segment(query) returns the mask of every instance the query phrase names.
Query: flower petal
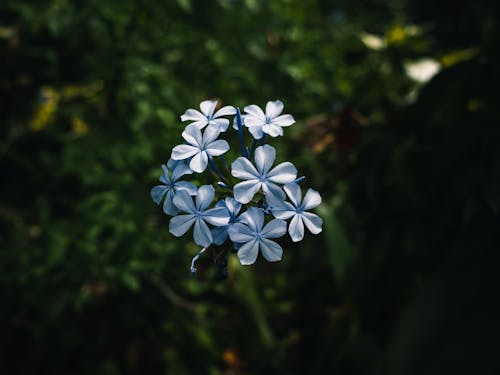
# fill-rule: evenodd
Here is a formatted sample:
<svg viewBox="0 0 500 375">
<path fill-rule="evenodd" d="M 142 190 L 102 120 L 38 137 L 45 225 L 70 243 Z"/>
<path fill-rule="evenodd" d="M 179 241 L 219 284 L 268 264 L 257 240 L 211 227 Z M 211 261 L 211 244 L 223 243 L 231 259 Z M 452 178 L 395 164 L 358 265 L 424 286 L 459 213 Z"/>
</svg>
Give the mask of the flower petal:
<svg viewBox="0 0 500 375">
<path fill-rule="evenodd" d="M 251 180 L 244 181 L 239 183 L 234 186 L 233 194 L 236 200 L 241 203 L 245 204 L 251 201 L 254 196 L 259 190 L 262 184 L 259 180 L 255 179 Z"/>
<path fill-rule="evenodd" d="M 262 126 L 251 126 L 249 127 L 248 128 L 249 132 L 250 132 L 254 139 L 259 140 L 260 138 L 261 140 L 264 135 L 263 131 L 262 130 Z"/>
<path fill-rule="evenodd" d="M 302 209 L 305 210 L 309 210 L 314 208 L 318 206 L 321 202 L 322 201 L 319 192 L 313 189 L 308 189 L 308 190 L 303 200 L 302 205 Z"/>
<path fill-rule="evenodd" d="M 213 156 L 218 156 L 223 154 L 228 151 L 230 147 L 229 146 L 228 142 L 224 140 L 218 140 L 213 142 L 212 142 L 206 146 L 206 151 L 208 155 Z"/>
<path fill-rule="evenodd" d="M 260 249 L 262 254 L 267 261 L 272 262 L 276 262 L 281 260 L 282 258 L 283 251 L 280 245 L 275 242 L 271 240 L 266 239 L 262 239 L 260 242 Z"/>
<path fill-rule="evenodd" d="M 172 182 L 170 177 L 168 168 L 163 163 L 161 166 L 162 170 L 162 174 L 158 180 L 166 185 L 171 185 Z M 170 164 L 178 163 L 181 164 L 182 162 L 183 161 L 178 161 L 171 159 L 169 159 Z M 170 169 L 172 169 L 171 166 Z"/>
<path fill-rule="evenodd" d="M 288 197 L 295 207 L 299 207 L 301 203 L 302 199 L 302 194 L 301 189 L 299 185 L 293 182 L 287 184 L 283 187 Z"/>
<path fill-rule="evenodd" d="M 231 106 L 225 106 L 221 108 L 212 116 L 215 118 L 223 116 L 234 115 L 236 114 L 236 110 L 235 107 Z"/>
<path fill-rule="evenodd" d="M 254 116 L 261 119 L 265 121 L 266 117 L 266 116 L 262 110 L 261 108 L 256 105 L 250 105 L 244 107 L 244 112 L 252 116 Z"/>
<path fill-rule="evenodd" d="M 199 148 L 190 145 L 186 145 L 182 144 L 184 145 L 179 145 L 174 147 L 171 154 L 171 158 L 175 160 L 181 160 L 186 159 L 193 156 L 194 155 L 199 152 Z"/>
<path fill-rule="evenodd" d="M 210 230 L 206 223 L 200 218 L 198 218 L 195 222 L 193 234 L 194 242 L 199 245 L 205 247 L 209 246 L 212 242 L 212 235 Z"/>
<path fill-rule="evenodd" d="M 317 215 L 312 213 L 306 212 L 305 211 L 302 215 L 302 220 L 303 218 L 304 223 L 311 233 L 316 234 L 320 233 L 322 230 L 322 224 L 323 222 L 321 218 Z"/>
<path fill-rule="evenodd" d="M 216 207 L 220 207 L 227 208 L 225 201 L 226 200 L 222 200 L 222 199 L 218 201 L 217 201 L 215 205 L 213 206 Z"/>
<path fill-rule="evenodd" d="M 236 223 L 232 225 L 231 225 L 228 231 L 231 241 L 236 242 L 243 243 L 251 241 L 256 238 L 256 233 L 250 228 L 245 224 L 240 223 Z"/>
<path fill-rule="evenodd" d="M 229 212 L 232 217 L 236 217 L 238 214 L 242 206 L 241 203 L 237 202 L 234 198 L 230 197 L 226 197 L 224 203 L 228 210 Z"/>
<path fill-rule="evenodd" d="M 281 237 L 285 235 L 287 230 L 287 225 L 285 221 L 277 219 L 272 219 L 269 223 L 265 225 L 261 232 L 262 237 L 265 238 L 276 238 Z"/>
<path fill-rule="evenodd" d="M 178 208 L 173 204 L 174 191 L 170 190 L 167 194 L 164 201 L 163 206 L 163 211 L 168 215 L 177 215 L 179 212 Z"/>
<path fill-rule="evenodd" d="M 262 174 L 266 175 L 269 171 L 274 163 L 276 157 L 276 153 L 275 148 L 267 144 L 262 146 L 257 147 L 255 151 L 255 158 L 254 156 L 256 166 L 258 171 Z"/>
<path fill-rule="evenodd" d="M 212 116 L 216 107 L 217 103 L 217 101 L 215 100 L 207 100 L 200 103 L 200 108 L 203 114 L 207 117 Z"/>
<path fill-rule="evenodd" d="M 284 210 L 280 209 L 274 210 L 273 208 L 272 212 L 273 216 L 278 219 L 288 220 L 289 219 L 298 213 L 295 212 L 297 211 L 288 210 Z"/>
<path fill-rule="evenodd" d="M 167 168 L 171 170 L 173 170 L 178 166 L 184 163 L 180 160 L 175 160 L 171 158 L 170 158 L 167 163 Z M 165 169 L 166 169 L 165 167 L 164 171 L 165 173 Z M 163 169 L 163 166 L 162 167 Z"/>
<path fill-rule="evenodd" d="M 280 187 L 272 182 L 268 181 L 267 181 L 262 184 L 262 188 L 267 200 L 275 202 L 276 201 L 284 201 L 286 197 L 284 192 L 281 187 Z"/>
<path fill-rule="evenodd" d="M 174 182 L 179 178 L 184 175 L 188 174 L 192 174 L 193 172 L 186 163 L 182 162 L 178 163 L 175 168 L 174 170 L 173 168 L 172 177 L 173 182 Z"/>
<path fill-rule="evenodd" d="M 204 119 L 197 121 L 193 122 L 188 126 L 194 126 L 201 130 L 202 129 L 208 124 L 208 120 L 205 118 Z"/>
<path fill-rule="evenodd" d="M 252 240 L 242 245 L 239 249 L 237 253 L 239 259 L 241 264 L 244 265 L 250 265 L 256 262 L 259 250 L 259 243 L 260 242 L 255 239 Z"/>
<path fill-rule="evenodd" d="M 283 136 L 283 130 L 280 126 L 270 123 L 272 124 L 266 124 L 262 126 L 262 131 L 267 134 L 268 134 L 272 137 Z"/>
<path fill-rule="evenodd" d="M 278 116 L 272 120 L 272 124 L 277 125 L 281 127 L 286 127 L 291 125 L 295 123 L 295 120 L 293 116 L 288 114 L 286 115 Z"/>
<path fill-rule="evenodd" d="M 241 222 L 247 224 L 250 229 L 255 232 L 260 232 L 263 226 L 264 222 L 264 214 L 263 210 L 255 207 L 251 207 L 240 216 Z"/>
<path fill-rule="evenodd" d="M 223 226 L 228 224 L 230 219 L 230 216 L 228 211 L 227 208 L 220 207 L 216 207 L 207 210 L 203 212 L 202 217 L 206 222 L 215 226 Z"/>
<path fill-rule="evenodd" d="M 245 120 L 245 126 L 248 127 L 252 127 L 257 126 L 261 127 L 266 123 L 264 119 L 250 115 L 247 115 L 246 119 Z"/>
<path fill-rule="evenodd" d="M 196 211 L 195 206 L 191 197 L 186 191 L 182 190 L 181 190 L 177 192 L 173 198 L 173 202 L 174 204 L 180 211 L 190 213 L 190 214 L 195 212 Z"/>
<path fill-rule="evenodd" d="M 302 219 L 300 215 L 295 215 L 291 221 L 289 227 L 289 233 L 291 238 L 293 242 L 297 242 L 302 240 L 304 236 L 304 227 Z"/>
<path fill-rule="evenodd" d="M 277 101 L 268 101 L 266 105 L 266 117 L 270 119 L 274 119 L 276 117 L 282 112 L 284 107 L 283 103 L 279 100 L 275 100 Z"/>
<path fill-rule="evenodd" d="M 171 218 L 169 225 L 169 230 L 174 236 L 179 237 L 185 234 L 190 228 L 196 220 L 195 216 L 191 214 L 185 215 L 178 215 Z"/>
<path fill-rule="evenodd" d="M 229 125 L 229 120 L 224 118 L 216 118 L 218 119 L 213 119 L 209 121 L 209 125 L 215 127 L 221 132 L 225 132 L 227 129 Z"/>
<path fill-rule="evenodd" d="M 284 162 L 279 164 L 270 171 L 267 176 L 270 181 L 283 184 L 291 182 L 295 180 L 297 175 L 297 169 L 292 163 L 288 162 Z"/>
<path fill-rule="evenodd" d="M 211 185 L 202 185 L 198 190 L 196 194 L 196 209 L 202 211 L 203 211 L 210 205 L 213 200 L 215 196 L 215 190 L 213 186 Z"/>
<path fill-rule="evenodd" d="M 188 125 L 182 133 L 182 136 L 190 145 L 198 147 L 202 145 L 202 140 L 203 140 L 200 128 L 195 125 L 191 124 L 192 125 Z"/>
<path fill-rule="evenodd" d="M 151 197 L 154 202 L 159 205 L 161 201 L 164 197 L 167 192 L 170 188 L 169 186 L 163 185 L 156 185 L 158 186 L 154 186 L 151 190 Z"/>
<path fill-rule="evenodd" d="M 205 129 L 205 130 L 203 134 L 203 140 L 202 145 L 207 145 L 215 141 L 220 134 L 221 130 L 218 127 L 214 126 L 210 126 Z"/>
<path fill-rule="evenodd" d="M 266 202 L 268 209 L 275 210 L 275 209 L 286 210 L 291 210 L 295 211 L 295 207 L 290 203 L 285 200 L 286 196 L 283 192 L 283 195 L 278 196 L 268 195 L 264 198 L 266 198 Z M 275 183 L 268 182 L 268 183 L 273 184 Z"/>
<path fill-rule="evenodd" d="M 183 190 L 187 192 L 188 192 L 189 195 L 196 195 L 197 190 L 197 186 L 192 183 L 188 181 L 179 181 L 175 183 L 174 188 L 176 191 Z"/>
<path fill-rule="evenodd" d="M 256 179 L 259 175 L 258 171 L 248 159 L 244 157 L 239 157 L 232 163 L 231 168 L 231 172 L 232 176 L 240 179 L 247 180 Z"/>
<path fill-rule="evenodd" d="M 199 151 L 191 160 L 189 165 L 192 170 L 198 173 L 200 173 L 204 171 L 207 167 L 208 161 L 208 156 L 206 152 L 198 150 Z"/>
<path fill-rule="evenodd" d="M 219 246 L 223 244 L 226 240 L 228 237 L 228 231 L 229 225 L 223 225 L 225 226 L 220 226 L 212 228 L 211 230 L 213 242 L 214 244 Z"/>
<path fill-rule="evenodd" d="M 185 111 L 185 112 L 180 118 L 182 122 L 187 121 L 193 121 L 206 120 L 205 116 L 200 112 L 194 109 L 189 109 Z"/>
</svg>

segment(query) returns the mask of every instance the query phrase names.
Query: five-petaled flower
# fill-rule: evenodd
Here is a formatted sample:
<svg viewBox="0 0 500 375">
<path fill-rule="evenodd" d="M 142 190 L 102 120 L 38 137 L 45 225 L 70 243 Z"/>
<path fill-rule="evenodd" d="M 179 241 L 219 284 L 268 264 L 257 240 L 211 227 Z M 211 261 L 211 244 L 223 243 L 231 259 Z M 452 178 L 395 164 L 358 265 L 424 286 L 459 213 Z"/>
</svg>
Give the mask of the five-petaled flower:
<svg viewBox="0 0 500 375">
<path fill-rule="evenodd" d="M 246 157 L 240 157 L 232 163 L 231 175 L 245 181 L 238 183 L 234 186 L 234 196 L 237 201 L 244 204 L 249 203 L 261 187 L 266 196 L 270 195 L 275 198 L 284 198 L 284 192 L 278 184 L 283 184 L 291 182 L 295 180 L 297 175 L 297 169 L 289 162 L 283 162 L 272 168 L 276 155 L 275 149 L 267 144 L 256 148 L 254 157 L 255 163 L 255 167 Z"/>
<path fill-rule="evenodd" d="M 237 253 L 239 260 L 242 265 L 252 265 L 256 260 L 260 249 L 265 259 L 271 262 L 275 262 L 281 260 L 283 251 L 280 245 L 269 239 L 283 236 L 286 232 L 286 222 L 282 220 L 276 219 L 272 220 L 264 226 L 264 214 L 263 210 L 255 207 L 250 207 L 246 212 L 241 215 L 241 222 L 236 223 L 231 226 L 228 231 L 232 241 L 242 244 Z"/>
<path fill-rule="evenodd" d="M 221 117 L 224 116 L 236 114 L 236 109 L 232 106 L 224 106 L 214 113 L 217 104 L 217 100 L 207 100 L 200 103 L 201 112 L 194 109 L 188 109 L 181 117 L 181 121 L 195 121 L 190 125 L 195 125 L 201 129 L 207 125 L 216 127 L 222 132 L 226 131 L 229 124 L 229 120 Z"/>
<path fill-rule="evenodd" d="M 294 242 L 302 241 L 304 234 L 304 224 L 312 234 L 319 234 L 322 230 L 322 219 L 317 215 L 306 211 L 317 207 L 321 202 L 321 197 L 319 193 L 312 189 L 308 190 L 303 200 L 300 186 L 295 183 L 289 183 L 284 186 L 284 190 L 292 203 L 272 199 L 268 199 L 268 202 L 271 207 L 272 214 L 277 218 L 287 220 L 291 218 L 288 231 L 291 238 Z"/>
<path fill-rule="evenodd" d="M 159 205 L 163 198 L 163 211 L 169 215 L 176 215 L 179 211 L 173 203 L 173 197 L 178 190 L 184 190 L 188 192 L 188 194 L 192 195 L 196 194 L 197 188 L 192 182 L 186 181 L 178 181 L 178 179 L 184 175 L 194 173 L 183 161 L 178 161 L 170 159 L 165 167 L 163 163 L 161 167 L 163 171 L 162 176 L 158 179 L 163 185 L 158 185 L 152 188 L 151 192 L 151 196 L 154 202 Z"/>
<path fill-rule="evenodd" d="M 196 194 L 195 203 L 187 192 L 183 191 L 179 191 L 173 198 L 173 202 L 178 209 L 186 214 L 174 216 L 170 221 L 169 230 L 173 235 L 179 237 L 185 234 L 191 227 L 194 223 L 194 228 L 193 235 L 195 243 L 204 247 L 208 246 L 213 242 L 213 238 L 210 229 L 206 223 L 216 226 L 222 226 L 228 224 L 230 217 L 226 208 L 220 207 L 208 208 L 215 196 L 215 189 L 210 185 L 204 185 L 199 188 Z"/>
<path fill-rule="evenodd" d="M 249 131 L 255 139 L 260 139 L 263 137 L 264 133 L 274 137 L 283 135 L 283 131 L 282 127 L 286 127 L 295 123 L 293 116 L 288 114 L 284 115 L 280 115 L 283 110 L 284 106 L 282 102 L 278 100 L 274 101 L 268 101 L 264 113 L 261 108 L 256 105 L 250 105 L 243 108 L 246 113 L 244 117 L 244 124 L 248 127 Z"/>
<path fill-rule="evenodd" d="M 200 173 L 204 171 L 207 167 L 209 160 L 212 156 L 220 156 L 229 150 L 229 144 L 224 140 L 216 140 L 220 133 L 220 130 L 216 127 L 207 127 L 202 135 L 200 128 L 194 124 L 190 124 L 182 133 L 182 137 L 186 140 L 187 144 L 179 145 L 172 150 L 172 159 L 177 160 L 183 160 L 192 157 L 189 163 L 190 168 L 194 171 Z"/>
</svg>

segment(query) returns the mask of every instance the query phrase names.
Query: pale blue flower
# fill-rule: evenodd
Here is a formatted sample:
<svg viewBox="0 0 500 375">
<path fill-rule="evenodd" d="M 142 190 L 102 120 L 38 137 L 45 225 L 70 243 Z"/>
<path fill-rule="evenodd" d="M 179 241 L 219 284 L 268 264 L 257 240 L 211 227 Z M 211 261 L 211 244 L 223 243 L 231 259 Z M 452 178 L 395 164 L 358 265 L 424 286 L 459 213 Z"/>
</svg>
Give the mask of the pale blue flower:
<svg viewBox="0 0 500 375">
<path fill-rule="evenodd" d="M 265 259 L 271 262 L 275 262 L 281 260 L 283 251 L 280 245 L 269 239 L 283 236 L 286 232 L 286 222 L 278 219 L 274 219 L 264 226 L 264 214 L 262 209 L 251 207 L 245 212 L 241 216 L 242 223 L 236 223 L 231 226 L 228 231 L 232 241 L 242 244 L 237 253 L 239 260 L 242 265 L 250 265 L 255 262 L 260 249 Z"/>
<path fill-rule="evenodd" d="M 241 209 L 241 204 L 231 197 L 227 197 L 225 200 L 221 200 L 216 203 L 215 207 L 222 207 L 226 208 L 230 216 L 229 224 L 222 226 L 216 227 L 212 229 L 213 243 L 216 245 L 222 245 L 226 240 L 228 236 L 228 230 L 235 222 L 239 221 L 238 215 Z"/>
<path fill-rule="evenodd" d="M 198 188 L 193 183 L 186 181 L 178 181 L 179 178 L 184 175 L 193 173 L 191 169 L 182 161 L 177 161 L 170 159 L 165 167 L 164 163 L 161 167 L 163 171 L 162 176 L 158 179 L 163 185 L 158 185 L 152 188 L 151 192 L 151 196 L 154 202 L 159 205 L 163 198 L 163 211 L 169 215 L 176 215 L 179 211 L 173 203 L 173 198 L 177 191 L 184 190 L 188 192 L 188 194 L 195 195 Z"/>
<path fill-rule="evenodd" d="M 244 123 L 248 128 L 255 139 L 260 139 L 263 137 L 264 133 L 274 137 L 283 135 L 283 131 L 282 127 L 286 127 L 295 123 L 293 116 L 288 114 L 284 115 L 280 115 L 283 110 L 284 106 L 280 100 L 266 102 L 265 114 L 261 108 L 256 105 L 250 105 L 243 108 L 246 113 L 244 119 Z"/>
<path fill-rule="evenodd" d="M 173 202 L 178 209 L 186 214 L 174 216 L 170 221 L 169 230 L 174 236 L 179 237 L 183 235 L 194 225 L 193 237 L 196 244 L 205 247 L 209 246 L 213 241 L 212 235 L 207 223 L 216 226 L 222 226 L 228 224 L 230 217 L 226 208 L 220 207 L 208 208 L 215 196 L 215 189 L 210 185 L 204 185 L 199 188 L 196 194 L 195 203 L 187 192 L 183 191 L 179 191 L 173 198 Z"/>
<path fill-rule="evenodd" d="M 224 140 L 216 140 L 220 133 L 220 130 L 216 127 L 207 127 L 202 135 L 200 128 L 193 124 L 191 124 L 181 133 L 187 144 L 179 145 L 172 150 L 172 159 L 177 160 L 183 160 L 192 157 L 189 163 L 190 168 L 194 171 L 200 173 L 204 171 L 207 167 L 209 160 L 212 156 L 218 156 L 223 154 L 229 150 L 229 144 Z"/>
<path fill-rule="evenodd" d="M 231 173 L 234 177 L 244 180 L 246 180 L 235 185 L 233 193 L 236 200 L 241 203 L 245 204 L 250 202 L 254 196 L 261 188 L 266 196 L 284 197 L 284 192 L 278 184 L 283 184 L 291 182 L 295 180 L 297 175 L 297 170 L 293 164 L 289 162 L 280 163 L 272 169 L 275 160 L 276 152 L 272 146 L 268 145 L 264 145 L 256 148 L 254 157 L 255 163 L 255 167 L 246 157 L 240 157 L 233 162 Z"/>
<path fill-rule="evenodd" d="M 217 104 L 217 100 L 208 100 L 200 103 L 201 112 L 194 109 L 188 109 L 181 117 L 181 121 L 195 121 L 190 125 L 196 125 L 200 130 L 207 125 L 214 126 L 223 132 L 226 131 L 229 124 L 229 120 L 221 117 L 223 116 L 234 115 L 236 112 L 235 108 L 231 106 L 226 106 L 221 108 L 216 112 L 214 113 Z"/>
<path fill-rule="evenodd" d="M 195 242 L 202 247 L 191 261 L 191 273 L 196 272 L 196 262 L 212 244 L 218 246 L 226 244 L 236 251 L 241 264 L 248 265 L 255 263 L 260 251 L 265 259 L 272 262 L 280 261 L 284 252 L 281 246 L 273 239 L 284 236 L 288 231 L 293 241 L 303 240 L 305 226 L 314 234 L 322 231 L 322 219 L 309 211 L 321 203 L 319 192 L 309 189 L 303 199 L 299 184 L 305 177 L 297 178 L 297 170 L 291 162 L 276 164 L 276 151 L 274 147 L 264 144 L 267 134 L 273 137 L 283 135 L 283 128 L 296 123 L 292 115 L 282 114 L 284 106 L 280 100 L 266 102 L 265 111 L 255 105 L 245 106 L 243 116 L 238 107 L 227 106 L 216 111 L 217 101 L 209 100 L 200 103 L 200 110 L 189 109 L 181 116 L 181 120 L 191 122 L 182 133 L 184 143 L 174 147 L 167 166 L 162 165 L 161 185 L 153 187 L 150 194 L 155 202 L 162 205 L 165 212 L 172 215 L 169 225 L 170 232 L 178 238 L 191 231 Z M 234 127 L 237 131 L 236 147 L 241 155 L 231 165 L 231 176 L 227 176 L 228 166 L 223 156 L 230 148 L 228 142 L 217 137 L 228 129 L 230 122 L 227 117 L 234 114 Z M 205 185 L 197 189 L 193 183 L 178 180 L 184 174 L 203 173 L 208 167 L 215 178 L 214 185 Z M 246 127 L 254 139 L 247 145 L 244 132 Z M 222 197 L 216 202 L 214 186 L 219 186 Z M 289 225 L 284 219 L 290 219 Z"/>
<path fill-rule="evenodd" d="M 279 219 L 291 219 L 288 230 L 291 238 L 294 242 L 302 241 L 304 234 L 304 224 L 312 234 L 319 234 L 322 230 L 322 219 L 317 215 L 306 211 L 310 210 L 318 206 L 321 202 L 321 197 L 319 193 L 312 189 L 308 190 L 303 200 L 300 186 L 295 183 L 289 183 L 284 186 L 284 190 L 292 203 L 269 199 L 268 202 L 271 206 L 271 210 L 274 216 Z"/>
</svg>

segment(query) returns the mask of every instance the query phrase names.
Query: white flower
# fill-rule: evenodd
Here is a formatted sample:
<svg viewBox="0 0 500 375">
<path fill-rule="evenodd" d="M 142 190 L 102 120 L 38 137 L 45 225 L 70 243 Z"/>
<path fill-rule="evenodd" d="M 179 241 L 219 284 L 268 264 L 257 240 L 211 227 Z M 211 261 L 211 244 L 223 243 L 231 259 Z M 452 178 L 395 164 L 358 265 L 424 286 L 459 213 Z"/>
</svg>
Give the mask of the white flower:
<svg viewBox="0 0 500 375">
<path fill-rule="evenodd" d="M 255 139 L 261 139 L 264 135 L 264 133 L 274 137 L 283 135 L 283 131 L 282 127 L 286 127 L 292 125 L 295 121 L 292 115 L 287 114 L 285 115 L 280 115 L 283 110 L 284 105 L 280 100 L 267 102 L 265 115 L 261 108 L 256 105 L 250 105 L 243 108 L 246 113 L 244 120 L 244 124 L 248 127 L 250 132 Z"/>
<path fill-rule="evenodd" d="M 280 245 L 269 239 L 283 236 L 286 232 L 286 221 L 275 219 L 264 225 L 264 214 L 261 208 L 250 207 L 246 212 L 241 215 L 241 222 L 233 224 L 228 231 L 230 237 L 233 242 L 242 244 L 237 253 L 239 260 L 242 265 L 250 265 L 255 262 L 260 251 L 266 260 L 270 262 L 275 262 L 281 260 L 283 251 Z"/>
<path fill-rule="evenodd" d="M 191 125 L 196 125 L 200 129 L 204 128 L 207 124 L 219 128 L 221 132 L 225 132 L 229 124 L 229 120 L 221 117 L 223 116 L 234 115 L 236 112 L 235 108 L 231 106 L 227 106 L 223 107 L 213 114 L 217 105 L 217 100 L 208 100 L 200 103 L 201 112 L 194 109 L 188 109 L 181 117 L 181 121 L 195 121 Z"/>
<path fill-rule="evenodd" d="M 259 146 L 255 151 L 255 167 L 246 157 L 240 157 L 233 162 L 231 174 L 235 177 L 246 181 L 238 183 L 234 186 L 234 196 L 237 201 L 244 204 L 249 203 L 261 187 L 266 196 L 270 195 L 277 198 L 284 198 L 284 192 L 278 184 L 283 184 L 291 182 L 295 180 L 297 175 L 297 170 L 293 164 L 289 162 L 280 163 L 272 169 L 276 155 L 276 151 L 272 146 L 268 145 Z"/>
<path fill-rule="evenodd" d="M 188 144 L 178 145 L 172 151 L 171 158 L 175 160 L 183 160 L 192 157 L 189 166 L 193 171 L 200 173 L 204 171 L 207 167 L 209 159 L 213 156 L 218 156 L 223 154 L 229 150 L 229 144 L 224 140 L 216 140 L 220 133 L 220 130 L 216 127 L 208 126 L 202 135 L 200 128 L 196 124 L 191 124 L 183 131 L 182 135 Z"/>
<path fill-rule="evenodd" d="M 173 198 L 178 190 L 186 190 L 191 195 L 196 194 L 197 188 L 192 182 L 186 181 L 178 181 L 180 177 L 186 174 L 191 174 L 192 170 L 182 161 L 178 161 L 171 159 L 167 162 L 167 166 L 162 165 L 163 173 L 159 180 L 163 183 L 152 188 L 151 192 L 151 196 L 154 202 L 159 205 L 163 198 L 164 199 L 163 206 L 163 211 L 169 215 L 177 215 L 178 210 L 173 203 Z"/>
<path fill-rule="evenodd" d="M 208 208 L 215 196 L 215 189 L 210 185 L 204 185 L 199 188 L 194 202 L 192 197 L 184 190 L 179 191 L 173 198 L 173 202 L 179 211 L 185 212 L 185 214 L 174 216 L 170 221 L 169 230 L 174 236 L 179 237 L 186 233 L 194 223 L 194 228 L 193 235 L 195 243 L 204 247 L 208 246 L 212 243 L 213 239 L 212 235 L 207 223 L 216 226 L 226 225 L 230 219 L 227 209 L 223 207 Z"/>
<path fill-rule="evenodd" d="M 302 201 L 302 193 L 299 185 L 295 183 L 289 183 L 284 186 L 284 190 L 292 203 L 272 199 L 268 199 L 268 203 L 272 206 L 271 211 L 276 218 L 286 220 L 292 218 L 289 227 L 289 232 L 290 236 L 294 242 L 302 241 L 304 234 L 304 223 L 311 233 L 317 234 L 322 231 L 322 219 L 315 214 L 306 211 L 317 207 L 321 202 L 321 197 L 318 192 L 312 189 L 308 190 Z"/>
</svg>

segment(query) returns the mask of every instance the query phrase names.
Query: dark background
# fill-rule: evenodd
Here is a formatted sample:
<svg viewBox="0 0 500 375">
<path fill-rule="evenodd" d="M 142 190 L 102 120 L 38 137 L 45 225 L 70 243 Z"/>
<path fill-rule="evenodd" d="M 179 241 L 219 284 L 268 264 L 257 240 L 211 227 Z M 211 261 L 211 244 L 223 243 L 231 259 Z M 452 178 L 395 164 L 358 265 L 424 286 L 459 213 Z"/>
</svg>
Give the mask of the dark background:
<svg viewBox="0 0 500 375">
<path fill-rule="evenodd" d="M 500 216 L 499 1 L 389 0 L 346 1 L 295 0 L 141 1 L 137 0 L 31 1 L 3 0 L 0 11 L 0 374 L 466 374 L 500 374 L 498 289 L 499 285 Z M 279 161 L 291 160 L 307 178 L 303 185 L 320 190 L 324 202 L 317 210 L 324 220 L 324 232 L 296 244 L 284 243 L 284 261 L 272 265 L 260 259 L 253 267 L 241 267 L 234 255 L 229 260 L 229 279 L 221 282 L 209 254 L 200 260 L 198 276 L 191 278 L 188 265 L 197 248 L 186 238 L 177 239 L 168 233 L 168 219 L 148 196 L 183 129 L 178 115 L 210 98 L 241 107 L 281 99 L 298 121 L 277 143 Z M 433 67 L 440 67 L 434 76 L 424 73 Z"/>
</svg>

